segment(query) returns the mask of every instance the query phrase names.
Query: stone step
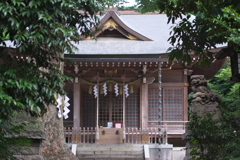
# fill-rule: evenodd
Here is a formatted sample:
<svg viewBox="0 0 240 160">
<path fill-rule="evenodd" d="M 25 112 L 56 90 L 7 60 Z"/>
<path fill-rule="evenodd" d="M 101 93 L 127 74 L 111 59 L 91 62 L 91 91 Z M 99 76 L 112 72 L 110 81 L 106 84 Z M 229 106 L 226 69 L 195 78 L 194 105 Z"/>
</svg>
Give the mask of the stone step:
<svg viewBox="0 0 240 160">
<path fill-rule="evenodd" d="M 77 154 L 77 157 L 80 158 L 99 158 L 97 159 L 102 158 L 126 158 L 124 159 L 129 158 L 137 158 L 135 159 L 143 158 L 143 155 L 131 155 L 127 154 L 121 155 L 116 154 L 112 155 L 98 154 L 99 155 L 91 154 Z"/>
<path fill-rule="evenodd" d="M 78 145 L 77 150 L 77 154 L 76 154 L 79 159 L 88 159 L 86 160 L 94 159 L 98 160 L 102 159 L 107 160 L 115 159 L 120 160 L 128 160 L 132 159 L 135 160 L 139 160 L 143 159 L 143 145 L 141 144 L 128 144 L 114 145 L 110 145 L 90 144 L 80 144 L 82 145 Z"/>
<path fill-rule="evenodd" d="M 85 155 L 93 154 L 97 155 L 101 154 L 110 155 L 126 155 L 124 154 L 133 155 L 139 155 L 143 153 L 143 151 L 79 151 L 81 152 L 77 152 L 77 154 L 83 155 L 87 154 Z"/>
<path fill-rule="evenodd" d="M 89 146 L 89 145 L 87 146 L 78 146 L 77 148 L 77 152 L 86 151 L 142 151 L 143 149 L 143 145 L 139 146 L 141 145 L 122 145 L 116 146 L 118 145 L 113 146 L 109 145 L 110 146 L 104 145 L 93 145 Z"/>
<path fill-rule="evenodd" d="M 88 158 L 84 157 L 86 158 L 79 158 L 79 160 L 146 160 L 143 158 L 115 158 L 117 157 L 111 158 Z"/>
<path fill-rule="evenodd" d="M 84 152 L 87 151 L 85 152 L 90 151 L 143 151 L 143 148 L 87 148 L 83 147 L 81 148 L 77 148 L 77 152 Z"/>
</svg>

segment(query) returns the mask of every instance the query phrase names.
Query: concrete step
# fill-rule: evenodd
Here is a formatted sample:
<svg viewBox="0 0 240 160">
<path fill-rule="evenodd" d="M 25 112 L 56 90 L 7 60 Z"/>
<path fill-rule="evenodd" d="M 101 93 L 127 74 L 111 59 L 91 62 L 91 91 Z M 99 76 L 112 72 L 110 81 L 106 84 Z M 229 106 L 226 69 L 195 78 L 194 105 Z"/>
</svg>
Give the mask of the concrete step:
<svg viewBox="0 0 240 160">
<path fill-rule="evenodd" d="M 89 160 L 90 159 L 94 159 L 98 160 L 103 159 L 108 160 L 113 159 L 122 160 L 120 159 L 127 160 L 134 159 L 134 160 L 138 159 L 139 160 L 143 159 L 143 145 L 137 144 L 136 145 L 132 144 L 111 145 L 109 145 L 91 144 L 81 145 L 83 144 L 79 145 L 78 144 L 77 150 L 77 154 L 76 154 L 79 159 L 85 159 Z"/>
<path fill-rule="evenodd" d="M 118 158 L 114 157 L 116 158 L 79 158 L 79 160 L 146 160 L 143 158 Z"/>
<path fill-rule="evenodd" d="M 77 148 L 77 152 L 82 151 L 142 151 L 143 149 L 143 145 L 137 145 L 139 144 L 135 145 L 134 144 L 126 145 L 101 145 L 97 144 L 99 145 L 90 144 L 92 145 L 86 144 L 88 145 L 78 145 Z"/>
<path fill-rule="evenodd" d="M 98 154 L 99 155 L 93 154 L 84 154 L 78 155 L 77 153 L 77 157 L 80 158 L 143 158 L 143 155 L 135 155 L 129 154 L 121 155 L 117 154 L 116 156 L 116 154 L 112 155 Z"/>
<path fill-rule="evenodd" d="M 83 148 L 77 148 L 77 152 L 93 151 L 143 151 L 143 148 L 98 148 L 90 147 L 92 148 L 85 147 L 81 147 Z"/>
<path fill-rule="evenodd" d="M 79 154 L 83 154 L 81 155 L 88 154 L 93 154 L 97 155 L 102 154 L 111 155 L 115 155 L 113 154 L 118 155 L 116 154 L 122 155 L 126 154 L 133 155 L 138 155 L 143 153 L 143 151 L 80 151 L 76 153 Z"/>
</svg>

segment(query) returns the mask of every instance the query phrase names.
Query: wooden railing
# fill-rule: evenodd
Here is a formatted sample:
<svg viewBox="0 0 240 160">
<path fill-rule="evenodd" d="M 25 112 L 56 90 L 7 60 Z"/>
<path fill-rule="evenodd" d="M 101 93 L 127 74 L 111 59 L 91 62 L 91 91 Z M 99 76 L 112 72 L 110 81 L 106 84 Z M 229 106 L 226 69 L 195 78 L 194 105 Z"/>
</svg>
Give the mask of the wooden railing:
<svg viewBox="0 0 240 160">
<path fill-rule="evenodd" d="M 169 131 L 176 130 L 174 131 L 180 130 L 178 131 L 183 130 L 185 131 L 186 127 L 186 123 L 190 121 L 162 121 L 161 127 L 167 129 L 165 130 Z"/>
<path fill-rule="evenodd" d="M 94 127 L 85 127 L 87 128 L 83 127 L 81 128 L 73 127 L 66 127 L 64 128 L 65 132 L 65 139 L 67 143 L 95 143 L 96 132 L 96 128 Z"/>
<path fill-rule="evenodd" d="M 189 121 L 162 121 L 161 123 L 161 127 L 167 130 L 167 131 L 172 130 L 185 130 L 186 126 L 186 123 Z M 150 124 L 147 126 L 152 127 L 156 127 L 158 125 L 158 121 L 151 121 L 147 122 Z"/>
<path fill-rule="evenodd" d="M 127 128 L 125 129 L 126 133 L 126 141 L 125 139 L 124 143 L 138 143 L 136 144 L 142 143 L 153 144 L 157 144 L 159 140 L 159 133 L 158 128 Z M 165 137 L 164 134 L 166 133 L 165 131 L 161 131 L 161 139 Z"/>
<path fill-rule="evenodd" d="M 189 121 L 162 121 L 161 130 L 160 134 L 157 127 L 141 128 L 125 128 L 125 136 L 124 143 L 138 143 L 157 144 L 159 141 L 159 135 L 162 135 L 161 136 L 161 142 L 163 143 L 167 143 L 168 137 L 168 136 L 172 136 L 173 137 L 177 135 L 181 136 L 185 132 L 186 124 Z M 81 128 L 71 127 L 65 127 L 65 138 L 67 143 L 95 143 L 96 133 L 96 128 L 92 127 L 85 127 Z"/>
</svg>

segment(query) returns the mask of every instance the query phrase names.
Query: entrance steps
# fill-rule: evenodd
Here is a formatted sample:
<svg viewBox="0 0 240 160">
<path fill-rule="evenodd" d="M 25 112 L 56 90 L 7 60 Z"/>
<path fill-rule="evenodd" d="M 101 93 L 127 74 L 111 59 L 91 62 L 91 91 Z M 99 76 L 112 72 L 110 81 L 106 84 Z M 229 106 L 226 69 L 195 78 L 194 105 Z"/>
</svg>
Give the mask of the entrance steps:
<svg viewBox="0 0 240 160">
<path fill-rule="evenodd" d="M 84 145 L 82 144 L 77 146 L 76 156 L 81 160 L 126 160 L 144 160 L 144 154 L 143 145 L 139 144 L 114 144 L 116 145 L 110 144 L 112 145 L 106 144 L 86 144 Z"/>
</svg>

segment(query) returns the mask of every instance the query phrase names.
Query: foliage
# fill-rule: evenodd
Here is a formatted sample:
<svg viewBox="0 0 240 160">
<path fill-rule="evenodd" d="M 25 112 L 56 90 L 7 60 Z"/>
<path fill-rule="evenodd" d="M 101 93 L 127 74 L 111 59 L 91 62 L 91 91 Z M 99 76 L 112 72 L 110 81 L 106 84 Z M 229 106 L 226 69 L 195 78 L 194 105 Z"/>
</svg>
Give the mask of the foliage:
<svg viewBox="0 0 240 160">
<path fill-rule="evenodd" d="M 228 121 L 235 130 L 239 130 L 240 126 L 240 83 L 229 83 L 229 80 L 231 76 L 231 70 L 229 62 L 209 81 L 209 85 L 213 91 L 217 93 L 222 97 L 222 102 L 221 106 L 222 113 L 226 116 L 225 118 L 227 119 L 224 120 Z"/>
<path fill-rule="evenodd" d="M 231 87 L 234 85 L 229 82 L 231 75 L 231 70 L 230 61 L 228 61 L 218 73 L 211 79 L 210 79 L 208 84 L 213 92 L 217 93 L 218 94 L 224 99 L 229 92 L 231 91 Z"/>
<path fill-rule="evenodd" d="M 104 6 L 107 8 L 107 7 L 114 6 L 115 8 L 124 9 L 125 9 L 124 4 L 129 3 L 125 0 L 102 0 L 101 2 L 103 5 Z"/>
<path fill-rule="evenodd" d="M 0 3 L 0 78 L 0 127 L 5 126 L 5 129 L 0 129 L 0 135 L 1 145 L 10 146 L 11 139 L 6 141 L 4 136 L 11 133 L 15 128 L 21 129 L 21 125 L 13 127 L 9 120 L 14 117 L 14 111 L 20 112 L 24 111 L 34 116 L 39 116 L 44 114 L 47 110 L 48 104 L 56 102 L 54 97 L 55 93 L 64 94 L 63 86 L 65 81 L 70 79 L 62 74 L 61 70 L 63 59 L 63 52 L 72 53 L 72 45 L 71 41 L 80 41 L 80 32 L 82 36 L 91 34 L 90 28 L 96 25 L 98 20 L 95 15 L 101 8 L 101 4 L 91 0 L 7 0 Z M 11 153 L 11 147 L 1 151 L 7 153 Z M 10 41 L 14 48 L 9 48 Z"/>
<path fill-rule="evenodd" d="M 190 133 L 188 137 L 193 145 L 191 155 L 193 159 L 202 159 L 206 160 L 211 159 L 226 160 L 233 159 L 238 159 L 240 156 L 240 119 L 240 97 L 239 91 L 240 83 L 233 84 L 228 82 L 231 76 L 231 70 L 229 61 L 208 83 L 212 91 L 216 92 L 222 97 L 222 101 L 219 107 L 221 114 L 221 119 L 213 119 L 213 114 L 207 113 L 202 116 L 197 115 L 197 113 L 190 113 L 190 121 L 187 127 L 190 131 Z"/>
<path fill-rule="evenodd" d="M 168 19 L 168 23 L 172 22 L 173 24 L 171 35 L 169 41 L 172 46 L 169 50 L 170 52 L 169 57 L 169 61 L 173 61 L 175 59 L 180 62 L 184 61 L 185 62 L 191 63 L 191 59 L 190 54 L 192 52 L 196 55 L 200 57 L 200 61 L 197 63 L 203 66 L 209 65 L 213 59 L 213 55 L 208 51 L 215 47 L 219 44 L 228 43 L 228 46 L 235 47 L 233 48 L 238 49 L 239 43 L 235 43 L 239 41 L 239 31 L 240 21 L 239 23 L 240 1 L 226 0 L 227 1 L 219 0 L 209 1 L 187 0 L 138 0 L 139 8 L 143 12 L 153 11 L 157 10 L 166 13 Z"/>
<path fill-rule="evenodd" d="M 17 123 L 13 124 L 10 122 L 5 121 L 1 121 L 0 124 L 1 131 L 0 134 L 0 148 L 1 146 L 0 155 L 0 159 L 15 159 L 13 155 L 15 154 L 13 153 L 22 153 L 23 150 L 28 150 L 27 145 L 28 147 L 31 143 L 31 140 L 23 136 L 20 136 L 20 132 L 25 131 L 24 127 L 26 126 L 26 123 Z M 25 148 L 22 147 L 25 146 Z"/>
<path fill-rule="evenodd" d="M 202 160 L 227 160 L 237 158 L 240 156 L 240 152 L 239 151 L 240 147 L 239 143 L 240 141 L 240 137 L 239 132 L 235 132 L 237 131 L 225 120 L 225 116 L 223 114 L 223 117 L 219 119 L 213 119 L 214 113 L 204 113 L 206 114 L 199 116 L 196 112 L 192 112 L 190 115 L 191 120 L 188 124 L 187 127 L 191 130 L 189 135 L 188 136 L 192 145 L 191 148 L 191 158 L 195 160 L 195 159 Z"/>
<path fill-rule="evenodd" d="M 238 45 L 239 47 L 240 43 L 240 26 L 239 28 L 240 20 L 240 14 L 233 9 L 232 6 L 230 6 L 222 9 L 223 15 L 221 16 L 219 15 L 215 18 L 213 20 L 214 23 L 223 27 L 227 30 L 226 31 L 221 33 L 216 34 L 217 36 L 220 35 L 225 36 L 228 42 L 232 42 Z M 222 19 L 227 19 L 225 20 Z"/>
</svg>

